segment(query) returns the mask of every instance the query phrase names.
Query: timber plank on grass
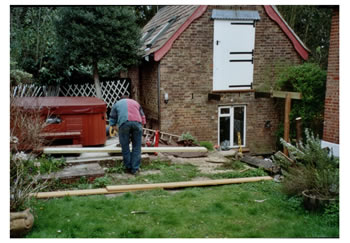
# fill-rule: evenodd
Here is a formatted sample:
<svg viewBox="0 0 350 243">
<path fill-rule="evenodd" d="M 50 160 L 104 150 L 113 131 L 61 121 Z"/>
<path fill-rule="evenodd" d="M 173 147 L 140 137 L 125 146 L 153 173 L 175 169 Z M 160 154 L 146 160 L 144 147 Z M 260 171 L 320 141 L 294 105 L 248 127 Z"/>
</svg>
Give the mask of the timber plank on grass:
<svg viewBox="0 0 350 243">
<path fill-rule="evenodd" d="M 43 152 L 46 154 L 66 154 L 87 153 L 95 153 L 99 152 L 114 153 L 121 153 L 121 148 L 119 147 L 85 147 L 81 148 L 45 148 Z M 207 152 L 208 150 L 204 147 L 142 147 L 141 150 L 142 153 L 167 152 Z"/>
<path fill-rule="evenodd" d="M 268 180 L 272 180 L 273 178 L 269 176 L 264 176 L 260 177 L 255 177 L 239 178 L 225 179 L 211 180 L 197 181 L 175 182 L 166 183 L 144 184 L 127 185 L 107 186 L 106 188 L 78 190 L 64 191 L 45 192 L 41 192 L 30 194 L 37 198 L 49 198 L 69 196 L 80 196 L 89 195 L 108 194 L 112 194 L 124 192 L 131 192 L 143 190 L 162 189 L 169 189 L 189 187 L 207 186 L 226 185 L 228 184 L 245 183 L 263 181 Z"/>
</svg>

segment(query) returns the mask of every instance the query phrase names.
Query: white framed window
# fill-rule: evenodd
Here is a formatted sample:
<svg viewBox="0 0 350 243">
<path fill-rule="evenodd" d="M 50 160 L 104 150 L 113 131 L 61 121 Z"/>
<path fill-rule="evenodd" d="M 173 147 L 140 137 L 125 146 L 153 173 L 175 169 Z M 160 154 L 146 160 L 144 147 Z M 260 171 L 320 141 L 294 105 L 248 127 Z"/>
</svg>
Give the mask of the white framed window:
<svg viewBox="0 0 350 243">
<path fill-rule="evenodd" d="M 221 146 L 228 146 L 232 148 L 236 148 L 240 145 L 245 148 L 246 144 L 246 105 L 235 105 L 233 106 L 220 106 L 218 109 L 218 144 Z"/>
</svg>

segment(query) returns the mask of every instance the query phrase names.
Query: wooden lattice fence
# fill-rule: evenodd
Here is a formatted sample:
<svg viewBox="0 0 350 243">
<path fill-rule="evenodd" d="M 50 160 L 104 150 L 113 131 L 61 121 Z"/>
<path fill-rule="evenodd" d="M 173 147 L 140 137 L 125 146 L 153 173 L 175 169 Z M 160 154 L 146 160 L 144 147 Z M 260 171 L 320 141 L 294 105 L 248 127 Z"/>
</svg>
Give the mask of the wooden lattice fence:
<svg viewBox="0 0 350 243">
<path fill-rule="evenodd" d="M 25 84 L 16 86 L 11 89 L 11 94 L 14 97 L 29 97 L 52 96 L 87 96 L 89 97 L 96 96 L 96 89 L 94 84 L 86 83 L 82 84 L 72 84 L 61 86 L 37 86 L 33 84 L 29 85 Z M 102 99 L 107 103 L 107 107 L 111 108 L 116 101 L 123 95 L 130 95 L 131 91 L 131 83 L 130 79 L 121 79 L 114 81 L 106 81 L 101 83 Z"/>
<path fill-rule="evenodd" d="M 11 95 L 14 97 L 31 97 L 50 96 L 58 96 L 59 92 L 59 87 L 57 86 L 39 86 L 32 84 L 20 84 L 11 88 Z"/>
</svg>

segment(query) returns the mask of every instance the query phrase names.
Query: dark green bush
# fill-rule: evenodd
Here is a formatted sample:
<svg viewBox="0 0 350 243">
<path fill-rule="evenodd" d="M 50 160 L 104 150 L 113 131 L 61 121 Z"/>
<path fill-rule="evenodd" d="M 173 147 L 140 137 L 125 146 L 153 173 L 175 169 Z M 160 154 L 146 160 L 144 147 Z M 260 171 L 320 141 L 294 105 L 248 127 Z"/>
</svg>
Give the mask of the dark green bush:
<svg viewBox="0 0 350 243">
<path fill-rule="evenodd" d="M 207 151 L 213 151 L 214 149 L 214 147 L 212 143 L 208 141 L 203 141 L 199 142 L 199 145 L 203 147 L 205 147 L 209 150 Z"/>
<path fill-rule="evenodd" d="M 321 69 L 318 65 L 311 63 L 303 63 L 305 64 L 294 66 L 290 66 L 280 73 L 279 77 L 277 80 L 277 87 L 282 90 L 302 93 L 302 100 L 293 100 L 290 116 L 291 125 L 290 138 L 295 137 L 295 118 L 302 117 L 302 121 L 303 127 L 309 127 L 315 134 L 322 135 L 323 125 L 324 102 L 325 98 L 326 84 L 327 72 Z"/>
</svg>

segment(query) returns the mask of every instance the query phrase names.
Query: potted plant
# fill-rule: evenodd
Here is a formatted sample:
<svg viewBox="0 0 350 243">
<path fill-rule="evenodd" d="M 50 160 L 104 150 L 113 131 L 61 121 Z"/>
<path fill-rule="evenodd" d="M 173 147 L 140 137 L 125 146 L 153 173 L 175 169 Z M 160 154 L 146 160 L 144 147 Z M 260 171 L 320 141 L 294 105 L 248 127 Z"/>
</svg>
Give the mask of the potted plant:
<svg viewBox="0 0 350 243">
<path fill-rule="evenodd" d="M 314 136 L 307 128 L 305 131 L 306 139 L 305 143 L 300 142 L 299 144 L 293 145 L 281 139 L 281 143 L 287 148 L 289 157 L 276 153 L 273 157 L 273 161 L 281 167 L 284 178 L 282 182 L 282 190 L 289 195 L 303 195 L 305 208 L 312 210 L 320 210 L 328 203 L 332 201 L 337 201 L 339 196 L 339 159 L 333 155 L 331 151 L 321 148 L 321 142 L 319 138 Z"/>
<path fill-rule="evenodd" d="M 198 146 L 198 142 L 195 137 L 193 137 L 188 131 L 187 133 L 183 133 L 180 137 L 177 142 L 177 144 L 182 145 L 186 147 L 187 146 Z"/>
</svg>

